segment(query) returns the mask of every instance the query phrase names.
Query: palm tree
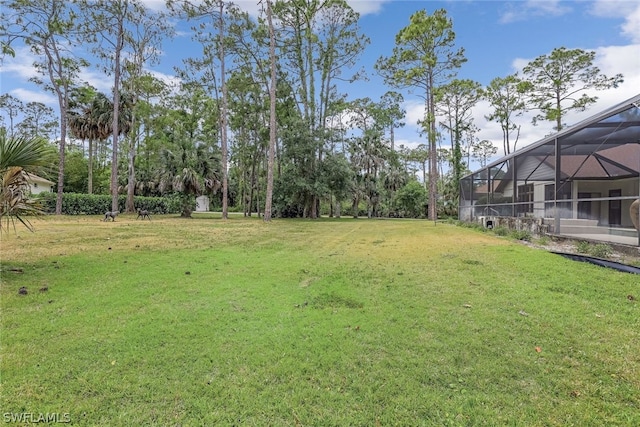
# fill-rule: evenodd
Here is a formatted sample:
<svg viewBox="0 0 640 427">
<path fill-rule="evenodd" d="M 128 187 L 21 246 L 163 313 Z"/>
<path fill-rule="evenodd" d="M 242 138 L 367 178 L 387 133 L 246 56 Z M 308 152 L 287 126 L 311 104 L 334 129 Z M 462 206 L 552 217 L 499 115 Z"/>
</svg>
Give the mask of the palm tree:
<svg viewBox="0 0 640 427">
<path fill-rule="evenodd" d="M 409 180 L 409 175 L 403 167 L 398 159 L 392 157 L 391 161 L 386 166 L 382 174 L 382 184 L 387 193 L 387 198 L 389 205 L 389 214 L 394 216 L 395 212 L 394 201 L 396 193 L 398 190 L 405 186 Z"/>
<path fill-rule="evenodd" d="M 219 155 L 213 148 L 201 143 L 196 143 L 186 137 L 177 137 L 173 134 L 168 134 L 168 138 L 171 143 L 170 147 L 163 149 L 161 153 L 161 169 L 158 181 L 160 191 L 165 194 L 173 193 L 178 195 L 182 202 L 182 217 L 190 218 L 195 204 L 195 197 L 206 193 L 213 194 L 217 192 L 221 186 L 220 160 Z"/>
<path fill-rule="evenodd" d="M 378 173 L 385 163 L 385 159 L 387 148 L 382 144 L 380 131 L 371 129 L 365 131 L 362 137 L 354 138 L 351 148 L 352 149 L 351 158 L 353 163 L 362 177 L 362 192 L 367 202 L 368 217 L 374 216 L 377 212 L 377 208 L 379 203 L 378 180 Z"/>
<path fill-rule="evenodd" d="M 88 193 L 92 195 L 93 189 L 93 175 L 94 143 L 106 140 L 111 134 L 111 116 L 113 112 L 112 104 L 106 95 L 100 92 L 96 92 L 86 91 L 89 93 L 82 92 L 76 101 L 81 104 L 82 109 L 80 113 L 74 111 L 70 111 L 69 116 L 69 130 L 74 137 L 83 141 L 88 140 L 89 144 L 88 151 Z"/>
<path fill-rule="evenodd" d="M 30 188 L 27 179 L 27 171 L 34 171 L 48 163 L 51 151 L 45 140 L 38 137 L 27 137 L 19 136 L 7 137 L 6 132 L 3 128 L 0 132 L 0 174 L 2 181 L 0 189 L 0 232 L 3 232 L 3 222 L 6 221 L 7 231 L 11 223 L 15 227 L 14 220 L 17 220 L 31 231 L 33 231 L 31 224 L 25 216 L 42 214 L 42 209 L 38 202 L 29 198 Z"/>
</svg>

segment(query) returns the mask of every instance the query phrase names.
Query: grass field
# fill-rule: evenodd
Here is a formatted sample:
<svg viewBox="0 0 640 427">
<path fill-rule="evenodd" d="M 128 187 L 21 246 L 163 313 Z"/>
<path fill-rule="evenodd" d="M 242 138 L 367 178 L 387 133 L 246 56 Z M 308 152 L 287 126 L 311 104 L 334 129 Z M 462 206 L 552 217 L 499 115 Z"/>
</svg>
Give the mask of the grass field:
<svg viewBox="0 0 640 427">
<path fill-rule="evenodd" d="M 640 426 L 640 281 L 637 276 L 573 261 L 490 234 L 445 224 L 407 220 L 276 220 L 269 224 L 236 216 L 226 221 L 208 213 L 189 220 L 166 216 L 140 222 L 127 214 L 108 224 L 95 217 L 49 217 L 34 221 L 35 233 L 20 229 L 1 235 L 1 268 L 0 403 L 2 422 L 23 424 L 52 414 L 73 425 L 102 426 L 178 425 L 183 426 L 235 425 L 250 426 L 439 426 L 443 425 L 578 426 Z"/>
</svg>

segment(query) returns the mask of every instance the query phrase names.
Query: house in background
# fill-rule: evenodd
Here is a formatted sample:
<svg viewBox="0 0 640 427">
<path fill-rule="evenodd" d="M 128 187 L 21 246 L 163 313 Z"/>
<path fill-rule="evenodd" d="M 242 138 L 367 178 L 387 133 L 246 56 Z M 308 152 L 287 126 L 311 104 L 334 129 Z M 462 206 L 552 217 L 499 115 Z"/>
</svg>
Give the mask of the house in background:
<svg viewBox="0 0 640 427">
<path fill-rule="evenodd" d="M 543 232 L 563 236 L 640 246 L 640 234 L 633 224 L 630 211 L 631 204 L 640 197 L 640 94 L 605 111 L 498 160 L 462 179 L 460 190 L 459 219 L 493 225 L 509 224 L 517 227 L 526 224 Z"/>
<path fill-rule="evenodd" d="M 55 183 L 46 179 L 30 173 L 25 173 L 28 182 L 30 187 L 31 194 L 33 195 L 45 192 L 55 192 Z"/>
</svg>

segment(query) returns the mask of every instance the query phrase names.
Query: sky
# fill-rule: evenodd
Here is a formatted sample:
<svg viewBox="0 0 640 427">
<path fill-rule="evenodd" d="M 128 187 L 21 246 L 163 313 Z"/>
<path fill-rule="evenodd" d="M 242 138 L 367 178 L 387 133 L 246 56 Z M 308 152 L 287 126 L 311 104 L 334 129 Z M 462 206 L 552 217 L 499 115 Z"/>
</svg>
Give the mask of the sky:
<svg viewBox="0 0 640 427">
<path fill-rule="evenodd" d="M 520 71 L 530 61 L 542 55 L 549 55 L 554 48 L 581 49 L 596 52 L 594 64 L 607 76 L 623 73 L 624 81 L 618 88 L 587 93 L 598 97 L 599 101 L 585 112 L 568 114 L 564 122 L 571 125 L 620 103 L 640 93 L 640 1 L 634 0 L 559 1 L 553 0 L 489 1 L 485 0 L 411 1 L 389 0 L 347 0 L 360 15 L 360 28 L 371 40 L 356 67 L 366 69 L 369 80 L 339 87 L 349 100 L 367 96 L 376 101 L 390 89 L 375 72 L 373 65 L 379 57 L 391 55 L 396 34 L 409 23 L 409 17 L 419 9 L 431 14 L 438 9 L 445 9 L 456 34 L 456 48 L 463 48 L 467 61 L 458 71 L 458 78 L 475 80 L 485 87 L 495 77 L 505 77 Z M 8 93 L 26 102 L 39 101 L 56 108 L 56 99 L 27 80 L 34 74 L 32 67 L 33 58 L 27 50 L 18 48 L 16 58 L 5 57 L 0 64 L 0 94 Z M 157 76 L 170 80 L 175 80 L 174 66 L 180 66 L 185 57 L 198 51 L 187 31 L 179 31 L 178 36 L 164 43 L 161 62 L 150 70 Z M 420 135 L 417 123 L 424 115 L 423 101 L 417 97 L 403 92 L 406 125 L 396 131 L 396 146 L 403 145 L 413 147 L 426 142 L 426 137 Z M 500 148 L 493 161 L 502 155 L 502 133 L 497 123 L 487 121 L 484 116 L 491 112 L 487 102 L 480 102 L 473 111 L 474 124 L 480 129 L 476 136 L 481 140 L 488 139 Z M 517 148 L 522 148 L 543 138 L 553 132 L 551 123 L 530 124 L 534 113 L 530 112 L 517 119 L 522 128 Z M 110 93 L 109 80 L 95 68 L 84 70 L 82 78 L 105 93 Z M 234 2 L 255 16 L 258 10 L 258 1 L 241 0 Z M 144 0 L 149 8 L 160 9 L 165 2 L 159 0 Z M 472 163 L 471 170 L 479 167 Z"/>
</svg>

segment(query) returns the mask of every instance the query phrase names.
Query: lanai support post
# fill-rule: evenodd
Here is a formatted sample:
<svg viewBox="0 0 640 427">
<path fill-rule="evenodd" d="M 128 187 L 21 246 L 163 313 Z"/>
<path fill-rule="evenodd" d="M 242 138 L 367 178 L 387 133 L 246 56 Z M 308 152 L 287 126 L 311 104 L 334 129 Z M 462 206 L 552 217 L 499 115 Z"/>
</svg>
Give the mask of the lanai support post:
<svg viewBox="0 0 640 427">
<path fill-rule="evenodd" d="M 558 138 L 555 138 L 554 142 L 555 148 L 555 185 L 554 208 L 554 234 L 560 234 L 560 210 L 558 207 L 558 194 L 560 189 L 561 171 L 561 156 L 560 143 Z"/>
<path fill-rule="evenodd" d="M 471 201 L 470 208 L 471 212 L 470 217 L 470 221 L 472 224 L 475 220 L 474 217 L 475 212 L 475 208 L 474 187 L 474 182 L 475 174 L 471 174 L 470 181 L 470 197 Z"/>
<path fill-rule="evenodd" d="M 511 216 L 516 218 L 517 214 L 517 208 L 515 204 L 517 201 L 517 193 L 516 195 L 517 189 L 517 157 L 518 156 L 514 155 L 511 160 L 513 162 L 512 169 L 512 177 L 511 175 L 512 183 L 512 189 L 513 187 L 512 193 Z"/>
</svg>

